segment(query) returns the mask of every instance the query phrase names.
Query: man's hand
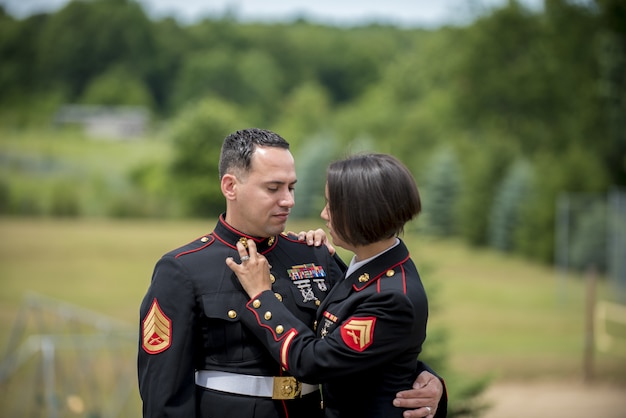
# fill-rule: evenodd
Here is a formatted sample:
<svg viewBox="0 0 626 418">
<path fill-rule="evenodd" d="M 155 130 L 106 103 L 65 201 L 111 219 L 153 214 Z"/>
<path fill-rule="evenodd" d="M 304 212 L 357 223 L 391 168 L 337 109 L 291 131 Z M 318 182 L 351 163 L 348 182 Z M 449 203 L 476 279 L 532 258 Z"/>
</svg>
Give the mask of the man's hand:
<svg viewBox="0 0 626 418">
<path fill-rule="evenodd" d="M 320 228 L 315 230 L 303 231 L 296 233 L 292 231 L 288 231 L 287 235 L 295 236 L 300 241 L 306 241 L 307 245 L 319 247 L 320 245 L 325 244 L 327 247 L 330 254 L 334 255 L 335 251 L 334 247 L 330 243 L 325 232 Z"/>
<path fill-rule="evenodd" d="M 413 389 L 399 392 L 393 402 L 394 406 L 413 410 L 403 412 L 403 417 L 408 418 L 427 417 L 431 418 L 435 416 L 439 402 L 443 394 L 443 385 L 437 377 L 426 371 L 422 371 L 413 385 Z"/>
</svg>

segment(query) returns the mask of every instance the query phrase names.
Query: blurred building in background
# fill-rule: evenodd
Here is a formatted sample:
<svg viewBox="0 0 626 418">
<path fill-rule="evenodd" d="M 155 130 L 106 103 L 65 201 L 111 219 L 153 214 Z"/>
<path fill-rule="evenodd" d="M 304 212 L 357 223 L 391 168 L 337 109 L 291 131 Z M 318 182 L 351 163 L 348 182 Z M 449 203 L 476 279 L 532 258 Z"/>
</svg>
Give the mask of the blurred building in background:
<svg viewBox="0 0 626 418">
<path fill-rule="evenodd" d="M 86 135 L 91 138 L 125 140 L 134 139 L 142 137 L 146 131 L 149 119 L 149 113 L 147 109 L 143 107 L 133 106 L 107 106 L 85 105 L 65 105 L 59 109 L 54 118 L 54 123 L 56 126 L 65 125 L 78 125 L 82 126 Z"/>
</svg>

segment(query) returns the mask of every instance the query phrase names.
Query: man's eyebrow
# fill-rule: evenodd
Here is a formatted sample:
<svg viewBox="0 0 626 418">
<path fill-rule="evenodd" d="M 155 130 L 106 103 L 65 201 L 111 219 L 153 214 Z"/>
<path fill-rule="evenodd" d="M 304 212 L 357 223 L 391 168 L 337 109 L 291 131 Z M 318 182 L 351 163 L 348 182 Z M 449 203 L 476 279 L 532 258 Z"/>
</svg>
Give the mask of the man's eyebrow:
<svg viewBox="0 0 626 418">
<path fill-rule="evenodd" d="M 277 180 L 270 180 L 265 182 L 262 184 L 271 185 L 279 185 L 288 184 L 293 185 L 297 183 L 297 180 L 294 181 L 289 183 L 283 181 Z"/>
</svg>

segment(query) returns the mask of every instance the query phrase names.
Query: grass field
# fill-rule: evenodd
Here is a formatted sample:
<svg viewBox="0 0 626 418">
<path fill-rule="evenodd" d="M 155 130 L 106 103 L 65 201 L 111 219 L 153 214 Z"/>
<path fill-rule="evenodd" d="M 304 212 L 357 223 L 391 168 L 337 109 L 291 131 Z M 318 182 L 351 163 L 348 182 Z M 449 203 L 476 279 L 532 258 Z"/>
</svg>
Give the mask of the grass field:
<svg viewBox="0 0 626 418">
<path fill-rule="evenodd" d="M 153 214 L 165 211 L 169 203 L 158 200 L 159 175 L 152 175 L 148 183 L 137 186 L 137 174 L 156 166 L 165 166 L 171 154 L 171 146 L 158 135 L 149 138 L 125 141 L 97 140 L 87 138 L 78 131 L 55 129 L 11 132 L 0 127 L 0 206 L 2 213 L 39 216 L 44 215 L 49 216 L 70 214 L 100 217 L 116 216 L 116 212 L 138 214 Z"/>
<path fill-rule="evenodd" d="M 551 267 L 537 265 L 489 251 L 471 249 L 456 241 L 440 241 L 410 234 L 405 237 L 432 301 L 430 327 L 444 327 L 449 333 L 448 351 L 452 367 L 470 375 L 481 376 L 487 374 L 501 380 L 563 380 L 582 379 L 585 313 L 585 277 L 561 277 Z M 212 230 L 214 221 L 98 220 L 69 220 L 0 218 L 0 326 L 0 348 L 5 346 L 25 296 L 32 292 L 72 304 L 128 324 L 132 330 L 138 322 L 138 307 L 149 282 L 155 260 L 165 252 Z M 596 352 L 594 358 L 595 376 L 598 381 L 626 385 L 626 351 L 614 350 L 604 353 Z M 289 229 L 298 230 L 321 226 L 321 221 L 289 224 Z M 607 297 L 610 291 L 601 280 L 597 290 L 598 300 Z M 132 403 L 137 401 L 135 392 Z"/>
</svg>

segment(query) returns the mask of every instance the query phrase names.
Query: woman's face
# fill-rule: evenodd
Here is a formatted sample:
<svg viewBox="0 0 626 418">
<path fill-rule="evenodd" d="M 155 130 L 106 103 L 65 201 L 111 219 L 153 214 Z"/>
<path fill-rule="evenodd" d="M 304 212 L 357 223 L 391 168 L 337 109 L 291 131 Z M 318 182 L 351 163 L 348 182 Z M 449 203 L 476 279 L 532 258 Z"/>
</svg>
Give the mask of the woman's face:
<svg viewBox="0 0 626 418">
<path fill-rule="evenodd" d="M 321 218 L 326 221 L 326 225 L 329 233 L 332 238 L 332 244 L 341 247 L 350 251 L 352 247 L 341 238 L 334 230 L 332 223 L 332 218 L 331 213 L 329 207 L 329 202 L 328 185 L 326 185 L 325 190 L 325 199 L 326 203 L 320 214 Z"/>
</svg>

